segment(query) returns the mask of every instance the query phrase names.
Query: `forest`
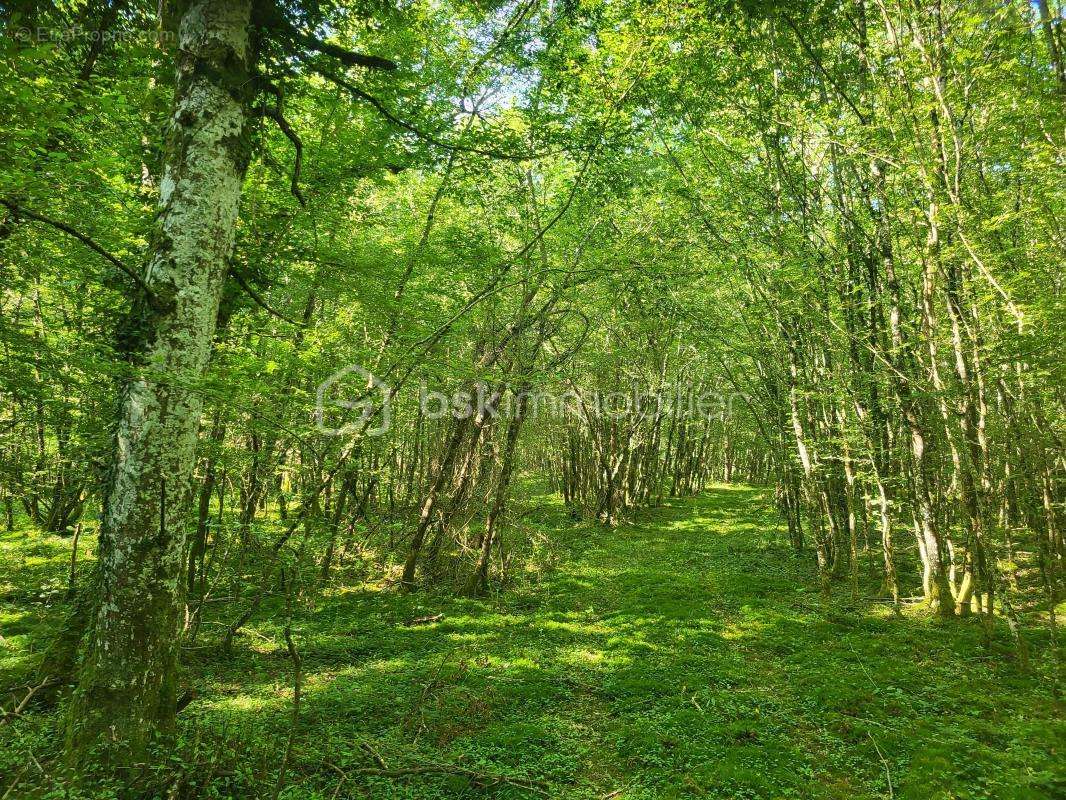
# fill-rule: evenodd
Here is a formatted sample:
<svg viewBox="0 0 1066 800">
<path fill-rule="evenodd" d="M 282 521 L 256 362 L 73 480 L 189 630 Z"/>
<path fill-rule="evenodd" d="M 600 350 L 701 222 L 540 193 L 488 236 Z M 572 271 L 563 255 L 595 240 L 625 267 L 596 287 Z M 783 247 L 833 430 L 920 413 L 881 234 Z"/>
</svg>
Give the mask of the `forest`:
<svg viewBox="0 0 1066 800">
<path fill-rule="evenodd" d="M 0 3 L 0 798 L 628 800 L 1060 800 L 1066 796 L 1066 724 L 1061 620 L 1066 612 L 1066 31 L 1062 0 L 18 0 Z"/>
</svg>

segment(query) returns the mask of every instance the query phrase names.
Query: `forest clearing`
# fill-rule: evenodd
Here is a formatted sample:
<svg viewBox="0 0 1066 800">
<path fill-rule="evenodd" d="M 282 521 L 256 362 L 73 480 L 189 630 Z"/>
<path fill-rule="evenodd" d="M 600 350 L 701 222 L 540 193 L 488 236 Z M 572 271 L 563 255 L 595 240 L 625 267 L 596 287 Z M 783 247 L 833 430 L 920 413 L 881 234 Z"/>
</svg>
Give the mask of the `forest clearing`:
<svg viewBox="0 0 1066 800">
<path fill-rule="evenodd" d="M 1066 37 L 1061 0 L 29 0 L 0 8 L 0 798 L 421 798 L 1058 800 L 1066 795 L 1063 640 L 1066 485 Z"/>
</svg>

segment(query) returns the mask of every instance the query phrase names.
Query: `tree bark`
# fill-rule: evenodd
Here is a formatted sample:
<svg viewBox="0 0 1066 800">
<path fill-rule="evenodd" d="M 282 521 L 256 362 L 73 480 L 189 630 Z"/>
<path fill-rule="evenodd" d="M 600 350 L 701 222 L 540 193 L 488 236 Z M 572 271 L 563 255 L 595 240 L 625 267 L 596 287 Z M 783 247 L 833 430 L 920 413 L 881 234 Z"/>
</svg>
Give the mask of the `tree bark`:
<svg viewBox="0 0 1066 800">
<path fill-rule="evenodd" d="M 253 49 L 250 39 L 251 0 L 196 0 L 180 4 L 176 60 L 176 87 L 160 193 L 160 209 L 145 279 L 157 299 L 150 307 L 142 303 L 135 333 L 140 355 L 135 373 L 124 388 L 118 419 L 116 448 L 101 521 L 97 605 L 86 654 L 68 715 L 66 744 L 68 762 L 78 771 L 93 763 L 111 771 L 143 762 L 153 736 L 172 728 L 175 712 L 186 515 L 202 399 L 195 386 L 205 370 L 216 325 L 219 301 L 232 249 L 241 187 L 248 161 Z"/>
</svg>

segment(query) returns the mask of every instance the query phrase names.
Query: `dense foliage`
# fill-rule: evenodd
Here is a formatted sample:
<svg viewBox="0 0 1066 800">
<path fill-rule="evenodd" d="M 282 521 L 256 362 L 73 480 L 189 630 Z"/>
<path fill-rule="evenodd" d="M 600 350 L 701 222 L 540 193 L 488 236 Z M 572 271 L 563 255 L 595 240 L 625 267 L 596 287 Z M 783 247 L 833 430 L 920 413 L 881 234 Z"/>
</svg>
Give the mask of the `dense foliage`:
<svg viewBox="0 0 1066 800">
<path fill-rule="evenodd" d="M 98 785 L 195 797 L 227 792 L 356 793 L 363 775 L 407 785 L 394 759 L 421 758 L 432 790 L 453 797 L 467 790 L 607 796 L 754 796 L 1052 797 L 1064 784 L 1042 698 L 1059 703 L 1066 469 L 1063 275 L 1066 36 L 1056 4 L 970 0 L 798 0 L 794 2 L 342 2 L 73 0 L 0 9 L 0 502 L 13 578 L 4 580 L 3 678 L 7 792 Z M 404 646 L 375 627 L 374 614 L 398 614 L 425 635 L 466 636 L 437 617 L 525 599 L 552 614 L 555 591 L 667 620 L 658 635 L 606 627 L 603 635 L 649 637 L 696 660 L 701 681 L 737 667 L 696 654 L 733 638 L 725 626 L 712 644 L 689 633 L 650 593 L 625 601 L 590 586 L 618 575 L 576 574 L 570 586 L 556 570 L 618 563 L 626 551 L 653 582 L 686 584 L 698 603 L 696 558 L 713 575 L 734 576 L 750 559 L 752 580 L 779 594 L 816 583 L 810 609 L 740 614 L 736 638 L 769 636 L 760 656 L 783 670 L 784 628 L 865 626 L 916 652 L 937 688 L 972 679 L 1019 705 L 1011 738 L 1032 719 L 1033 743 L 1004 745 L 1004 781 L 925 763 L 898 784 L 905 736 L 862 727 L 862 784 L 833 786 L 853 755 L 810 730 L 812 711 L 783 699 L 769 741 L 784 759 L 788 729 L 840 762 L 775 784 L 747 765 L 725 776 L 696 771 L 680 783 L 644 777 L 619 790 L 601 747 L 581 767 L 553 765 L 543 753 L 504 778 L 490 748 L 450 772 L 402 739 L 430 733 L 446 751 L 452 686 L 471 676 L 460 717 L 492 713 L 491 669 L 536 650 L 534 641 L 474 664 L 427 644 L 423 694 L 375 747 L 336 763 L 307 740 L 327 701 L 312 694 L 312 721 L 301 720 L 301 695 L 341 668 L 330 638 L 377 630 L 352 658 Z M 291 694 L 267 746 L 219 727 L 219 698 L 254 664 L 263 630 L 281 661 L 267 672 Z M 661 505 L 692 512 L 729 541 L 629 536 L 626 526 Z M 875 696 L 920 720 L 916 674 L 901 666 L 895 689 L 869 660 L 911 660 L 861 642 Z M 752 516 L 749 536 L 728 527 L 701 496 L 709 484 L 750 484 L 745 503 L 775 502 L 781 525 L 722 496 L 727 514 Z M 633 719 L 620 724 L 618 747 L 649 776 L 681 770 Z M 693 710 L 724 714 L 738 742 L 751 735 L 761 705 L 733 712 L 682 679 Z M 698 736 L 653 698 L 648 724 L 663 742 Z M 381 655 L 352 691 L 412 670 Z M 820 698 L 834 667 L 805 645 Z M 658 695 L 630 674 L 611 702 Z M 227 752 L 275 763 L 226 772 Z M 177 732 L 181 745 L 170 767 L 157 756 Z M 829 699 L 831 727 L 854 711 Z M 152 778 L 136 789 L 128 774 L 148 763 Z M 21 619 L 31 601 L 41 603 L 39 627 Z M 392 796 L 389 782 L 367 784 L 370 796 Z M 878 706 L 876 726 L 892 725 L 889 705 Z M 193 767 L 211 751 L 208 777 Z"/>
</svg>

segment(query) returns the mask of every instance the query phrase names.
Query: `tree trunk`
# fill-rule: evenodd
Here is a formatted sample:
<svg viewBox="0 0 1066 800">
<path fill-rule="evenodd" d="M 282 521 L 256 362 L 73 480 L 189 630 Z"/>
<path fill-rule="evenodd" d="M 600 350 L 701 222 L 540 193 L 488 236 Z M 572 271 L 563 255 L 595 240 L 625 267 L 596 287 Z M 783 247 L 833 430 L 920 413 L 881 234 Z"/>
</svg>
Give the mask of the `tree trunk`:
<svg viewBox="0 0 1066 800">
<path fill-rule="evenodd" d="M 136 334 L 141 353 L 139 368 L 124 388 L 118 420 L 116 451 L 102 516 L 100 536 L 98 601 L 88 646 L 67 721 L 67 758 L 76 770 L 100 763 L 110 772 L 144 762 L 151 737 L 172 728 L 175 712 L 186 515 L 202 398 L 195 388 L 205 369 L 216 324 L 218 305 L 233 244 L 241 186 L 248 161 L 253 48 L 250 38 L 251 0 L 195 0 L 182 6 L 179 26 L 175 96 L 160 192 L 160 211 L 145 280 L 159 300 L 141 314 Z"/>
<path fill-rule="evenodd" d="M 492 504 L 487 516 L 485 531 L 481 544 L 478 560 L 467 584 L 466 590 L 469 595 L 476 596 L 485 594 L 488 588 L 488 572 L 492 548 L 497 538 L 497 531 L 500 517 L 505 507 L 515 462 L 515 449 L 520 429 L 524 419 L 528 401 L 528 387 L 522 385 L 516 393 L 517 403 L 515 414 L 509 422 L 503 451 L 501 455 L 501 468 Z"/>
</svg>

